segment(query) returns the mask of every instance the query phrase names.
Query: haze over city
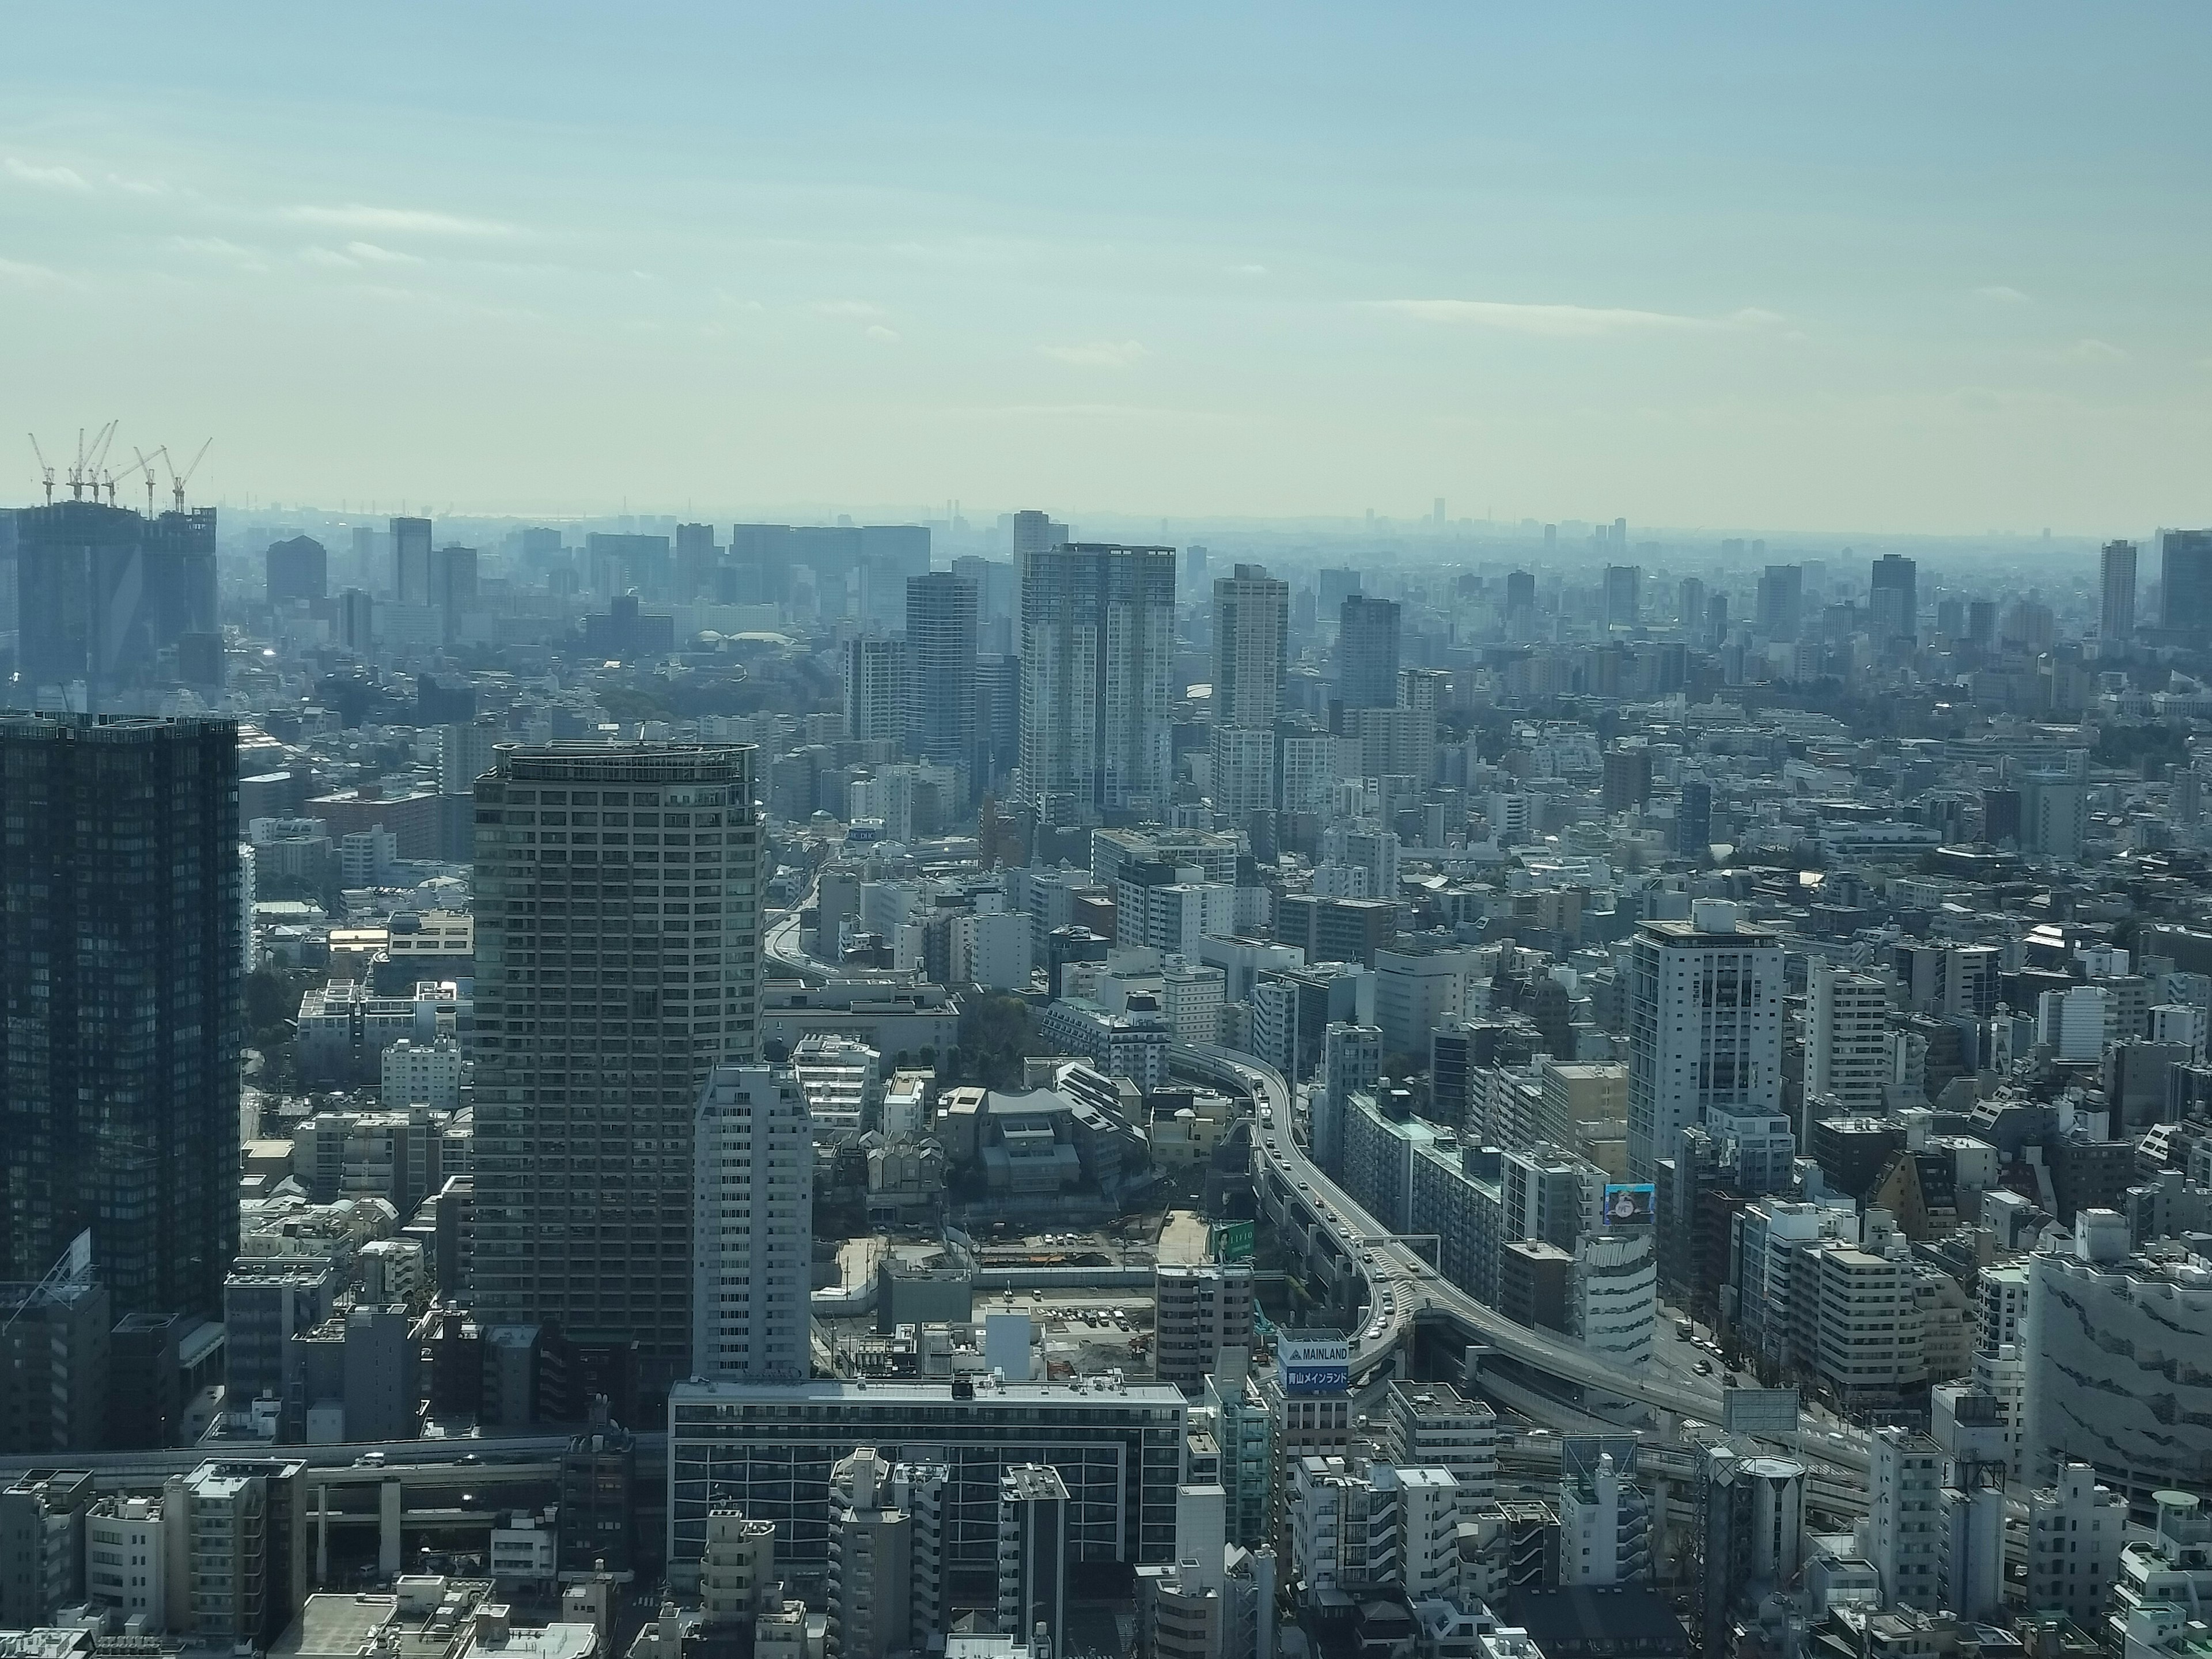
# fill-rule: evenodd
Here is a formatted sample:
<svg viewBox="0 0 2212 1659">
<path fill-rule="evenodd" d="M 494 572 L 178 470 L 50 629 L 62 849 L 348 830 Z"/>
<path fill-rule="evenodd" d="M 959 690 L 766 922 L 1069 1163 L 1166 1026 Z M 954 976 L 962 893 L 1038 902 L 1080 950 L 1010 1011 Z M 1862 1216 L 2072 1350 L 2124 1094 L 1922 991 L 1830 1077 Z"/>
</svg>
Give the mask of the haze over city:
<svg viewBox="0 0 2212 1659">
<path fill-rule="evenodd" d="M 945 500 L 1176 517 L 1423 516 L 1439 495 L 1456 516 L 1779 531 L 2122 533 L 2203 516 L 2212 347 L 2203 325 L 2208 136 L 2191 112 L 2211 23 L 2194 7 L 1667 8 L 756 7 L 400 6 L 359 15 L 227 5 L 180 25 L 165 8 L 16 8 L 0 83 L 0 353 L 17 422 L 52 437 L 118 416 L 177 445 L 218 433 L 209 499 L 527 514 L 940 514 Z"/>
</svg>

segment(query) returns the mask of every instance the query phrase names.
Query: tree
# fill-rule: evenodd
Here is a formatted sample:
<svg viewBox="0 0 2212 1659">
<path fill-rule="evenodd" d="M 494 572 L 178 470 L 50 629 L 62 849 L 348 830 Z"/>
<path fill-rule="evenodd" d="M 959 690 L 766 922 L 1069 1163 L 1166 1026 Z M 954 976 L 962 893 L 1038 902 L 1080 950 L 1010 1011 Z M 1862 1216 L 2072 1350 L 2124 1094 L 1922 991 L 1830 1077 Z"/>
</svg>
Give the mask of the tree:
<svg viewBox="0 0 2212 1659">
<path fill-rule="evenodd" d="M 978 993 L 964 1000 L 952 1073 L 956 1080 L 973 1080 L 990 1088 L 1015 1088 L 1021 1083 L 1023 1058 L 1041 1050 L 1036 1038 L 1030 1006 L 1019 996 Z"/>
</svg>

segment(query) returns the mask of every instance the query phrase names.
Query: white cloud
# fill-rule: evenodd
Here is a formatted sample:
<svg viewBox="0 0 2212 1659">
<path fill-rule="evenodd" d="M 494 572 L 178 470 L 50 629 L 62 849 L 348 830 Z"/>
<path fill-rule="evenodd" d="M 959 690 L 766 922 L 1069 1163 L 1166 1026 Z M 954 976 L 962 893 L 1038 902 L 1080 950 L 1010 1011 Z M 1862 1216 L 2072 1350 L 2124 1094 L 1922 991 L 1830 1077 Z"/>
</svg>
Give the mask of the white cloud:
<svg viewBox="0 0 2212 1659">
<path fill-rule="evenodd" d="M 1262 264 L 1254 263 L 1235 264 L 1230 268 L 1231 274 L 1249 276 L 1263 276 L 1268 274 L 1268 267 Z"/>
<path fill-rule="evenodd" d="M 351 240 L 345 245 L 344 252 L 353 259 L 365 263 L 382 264 L 420 265 L 425 262 L 419 257 L 362 240 Z"/>
<path fill-rule="evenodd" d="M 225 258 L 248 258 L 258 257 L 257 250 L 217 237 L 195 237 L 176 236 L 168 239 L 168 246 L 179 252 Z"/>
<path fill-rule="evenodd" d="M 1522 303 L 1452 299 L 1408 299 L 1366 302 L 1370 307 L 1430 324 L 1473 326 L 1538 337 L 1558 338 L 1588 337 L 1620 333 L 1694 331 L 1762 325 L 1781 321 L 1778 314 L 1755 309 L 1741 310 L 1723 319 L 1715 319 L 1626 307 L 1596 307 L 1565 304 Z"/>
<path fill-rule="evenodd" d="M 2021 305 L 2029 303 L 2029 297 L 2023 292 L 2011 286 L 2001 284 L 1978 286 L 1972 291 L 1973 297 L 2008 305 Z"/>
<path fill-rule="evenodd" d="M 1115 368 L 1127 368 L 1151 355 L 1149 349 L 1135 339 L 1119 342 L 1095 342 L 1078 344 L 1040 346 L 1042 355 L 1076 367 Z"/>
<path fill-rule="evenodd" d="M 866 337 L 883 343 L 899 343 L 902 337 L 896 331 L 881 325 L 872 325 L 863 331 Z"/>
<path fill-rule="evenodd" d="M 374 207 L 360 204 L 337 206 L 307 204 L 287 209 L 283 216 L 294 222 L 358 233 L 391 233 L 483 238 L 514 234 L 515 228 L 501 222 L 469 218 L 429 210 Z"/>
<path fill-rule="evenodd" d="M 303 263 L 328 269 L 359 270 L 359 262 L 335 250 L 318 246 L 310 246 L 301 250 L 300 258 Z"/>
<path fill-rule="evenodd" d="M 2067 355 L 2075 361 L 2095 363 L 2112 363 L 2126 361 L 2129 355 L 2124 349 L 2094 337 L 2085 337 L 2070 348 Z"/>
<path fill-rule="evenodd" d="M 860 301 L 817 301 L 809 308 L 817 314 L 827 317 L 878 319 L 886 314 L 882 307 L 872 303 Z"/>
<path fill-rule="evenodd" d="M 0 279 L 27 286 L 37 286 L 61 282 L 59 274 L 48 267 L 31 263 L 0 258 Z"/>
<path fill-rule="evenodd" d="M 65 166 L 38 166 L 10 155 L 4 161 L 5 172 L 17 181 L 41 188 L 84 191 L 92 187 L 81 173 Z"/>
</svg>

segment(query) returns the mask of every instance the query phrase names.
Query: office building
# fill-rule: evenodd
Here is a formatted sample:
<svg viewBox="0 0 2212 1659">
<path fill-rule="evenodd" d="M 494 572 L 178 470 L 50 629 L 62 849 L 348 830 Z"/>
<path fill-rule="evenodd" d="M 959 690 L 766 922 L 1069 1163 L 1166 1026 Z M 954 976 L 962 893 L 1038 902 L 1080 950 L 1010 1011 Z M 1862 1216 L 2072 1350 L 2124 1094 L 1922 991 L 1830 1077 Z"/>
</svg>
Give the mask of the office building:
<svg viewBox="0 0 2212 1659">
<path fill-rule="evenodd" d="M 1818 1106 L 1808 1116 L 1851 1115 L 1879 1111 L 1891 1073 L 1888 981 L 1825 962 L 1813 969 L 1806 1018 L 1804 1074 L 1806 1099 Z"/>
<path fill-rule="evenodd" d="M 2127 1223 L 2116 1212 L 2092 1208 L 2073 1217 L 2070 1249 L 2039 1251 L 2028 1259 L 2026 1307 L 2020 1346 L 2025 1365 L 2025 1445 L 2031 1482 L 2047 1482 L 2055 1462 L 2080 1459 L 2128 1499 L 2145 1504 L 2156 1489 L 2212 1489 L 2212 1382 L 2202 1368 L 2176 1369 L 2172 1355 L 2212 1350 L 2212 1282 L 2200 1261 L 2130 1255 Z"/>
<path fill-rule="evenodd" d="M 1869 629 L 1877 648 L 1913 645 L 1917 636 L 1917 562 L 1908 557 L 1893 554 L 1883 556 L 1872 562 L 1869 586 Z"/>
<path fill-rule="evenodd" d="M 1332 1022 L 1323 1033 L 1322 1089 L 1313 1098 L 1312 1152 L 1316 1164 L 1332 1176 L 1340 1175 L 1343 1165 L 1345 1119 L 1352 1095 L 1372 1092 L 1377 1085 L 1382 1063 L 1383 1034 L 1378 1026 Z"/>
<path fill-rule="evenodd" d="M 751 749 L 748 746 L 575 744 L 499 750 L 494 770 L 477 781 L 475 1170 L 475 1310 L 486 1324 L 528 1325 L 556 1319 L 569 1339 L 633 1342 L 647 1397 L 690 1366 L 692 1343 L 692 1136 L 701 1091 L 715 1066 L 748 1062 L 756 1052 L 760 938 L 760 830 L 751 802 Z"/>
<path fill-rule="evenodd" d="M 1708 782 L 1690 780 L 1682 785 L 1674 822 L 1674 849 L 1679 853 L 1701 861 L 1706 856 L 1712 840 L 1712 788 Z"/>
<path fill-rule="evenodd" d="M 2163 629 L 2179 633 L 2200 634 L 2212 629 L 2212 530 L 2170 530 L 2160 532 L 2160 620 Z"/>
<path fill-rule="evenodd" d="M 700 1094 L 694 1139 L 694 1339 L 691 1375 L 707 1379 L 758 1382 L 799 1381 L 811 1370 L 809 1310 L 811 1255 L 812 1133 L 805 1102 L 790 1070 L 758 1065 L 717 1066 Z"/>
<path fill-rule="evenodd" d="M 0 1491 L 0 1629 L 25 1630 L 53 1625 L 63 1609 L 78 1603 L 84 1595 L 86 1519 L 94 1502 L 94 1478 L 89 1473 L 44 1468 L 27 1471 Z"/>
<path fill-rule="evenodd" d="M 427 518 L 395 517 L 391 520 L 389 533 L 392 560 L 390 596 L 397 605 L 427 606 L 433 603 L 431 573 L 433 546 L 433 522 Z"/>
<path fill-rule="evenodd" d="M 1275 724 L 1280 714 L 1289 612 L 1288 583 L 1268 576 L 1263 566 L 1239 564 L 1231 576 L 1215 579 L 1213 586 L 1212 731 L 1212 796 L 1218 810 L 1233 814 L 1267 810 L 1275 805 Z"/>
<path fill-rule="evenodd" d="M 94 1264 L 117 1318 L 133 1314 L 219 1314 L 223 1276 L 236 1250 L 241 986 L 235 728 L 225 722 L 64 714 L 0 716 L 0 799 L 9 832 L 0 847 L 0 989 L 13 1036 L 0 1045 L 0 1176 L 8 1198 L 0 1231 L 0 1281 L 38 1282 L 57 1266 L 81 1231 L 92 1231 Z"/>
<path fill-rule="evenodd" d="M 1632 944 L 1627 1002 L 1630 1042 L 1627 1152 L 1631 1180 L 1651 1180 L 1658 1160 L 1673 1156 L 1680 1130 L 1705 1123 L 1709 1109 L 1743 1115 L 1778 1114 L 1781 1094 L 1783 950 L 1773 933 L 1742 924 L 1735 904 L 1701 898 L 1692 902 L 1690 921 L 1646 921 Z"/>
<path fill-rule="evenodd" d="M 20 509 L 14 516 L 20 672 L 27 690 L 67 687 L 78 683 L 94 710 L 149 708 L 149 693 L 162 678 L 161 653 L 174 651 L 185 636 L 219 636 L 216 581 L 216 515 L 214 508 L 163 513 L 150 520 L 133 510 L 82 500 Z"/>
<path fill-rule="evenodd" d="M 1172 772 L 1168 713 L 1175 631 L 1175 553 L 1169 548 L 1062 544 L 1020 552 L 1020 716 L 1018 803 L 1033 806 L 1046 824 L 1095 823 L 1103 812 L 1164 812 Z"/>
<path fill-rule="evenodd" d="M 1162 1383 L 1173 1383 L 1188 1394 L 1198 1394 L 1208 1376 L 1217 1372 L 1224 1349 L 1249 1352 L 1253 1342 L 1253 1271 L 1248 1263 L 1159 1264 L 1155 1270 L 1156 1315 L 1156 1375 Z"/>
<path fill-rule="evenodd" d="M 1769 1593 L 1782 1590 L 1797 1577 L 1803 1558 L 1806 1467 L 1794 1459 L 1748 1456 L 1725 1443 L 1704 1448 L 1698 1455 L 1697 1489 L 1692 1546 L 1696 1587 L 1692 1607 L 1696 1652 L 1704 1659 L 1723 1659 L 1736 1650 L 1732 1636 L 1739 1608 L 1747 1610 Z"/>
<path fill-rule="evenodd" d="M 977 592 L 974 584 L 947 571 L 908 577 L 905 593 L 906 726 L 904 735 L 908 753 L 918 758 L 967 772 L 975 768 L 976 740 Z"/>
<path fill-rule="evenodd" d="M 1929 1437 L 1891 1425 L 1875 1429 L 1869 1438 L 1869 1514 L 1866 1553 L 1879 1575 L 1885 1605 L 1931 1611 L 1942 1605 L 1942 1577 L 1939 1556 L 1938 1498 L 1943 1482 L 1943 1458 L 1940 1448 Z"/>
<path fill-rule="evenodd" d="M 1454 1475 L 1463 1500 L 1471 1507 L 1488 1504 L 1494 1499 L 1498 1476 L 1498 1430 L 1495 1411 L 1481 1399 L 1465 1399 L 1449 1384 L 1395 1379 L 1389 1383 L 1386 1400 L 1389 1441 L 1386 1455 L 1399 1468 L 1444 1468 Z"/>
<path fill-rule="evenodd" d="M 1771 641 L 1791 641 L 1800 636 L 1803 598 L 1803 569 L 1796 565 L 1766 565 L 1757 581 L 1755 621 L 1759 631 Z"/>
<path fill-rule="evenodd" d="M 905 1459 L 944 1466 L 944 1563 L 948 1594 L 975 1605 L 994 1596 L 997 1576 L 1000 1479 L 1010 1463 L 1048 1463 L 1059 1473 L 1070 1495 L 1066 1535 L 1078 1561 L 1165 1561 L 1174 1548 L 1175 1488 L 1181 1474 L 1188 1407 L 1179 1389 L 1096 1377 L 1069 1384 L 817 1380 L 793 1385 L 680 1383 L 670 1392 L 670 1565 L 678 1580 L 701 1556 L 708 1509 L 726 1502 L 777 1525 L 787 1561 L 817 1567 L 827 1561 L 833 1468 L 859 1444 L 898 1445 Z"/>
<path fill-rule="evenodd" d="M 2135 629 L 2137 589 L 2138 550 L 2132 542 L 2116 540 L 2106 544 L 2100 554 L 2100 602 L 2099 637 L 2100 647 L 2112 647 L 2130 640 Z"/>
<path fill-rule="evenodd" d="M 719 556 L 711 524 L 680 523 L 676 526 L 673 556 L 673 583 L 670 596 L 678 604 L 688 603 L 708 592 L 713 586 Z"/>
<path fill-rule="evenodd" d="M 1604 619 L 1608 627 L 1634 627 L 1638 619 L 1641 569 L 1636 566 L 1609 565 L 1605 568 L 1603 577 Z"/>
<path fill-rule="evenodd" d="M 296 600 L 319 602 L 328 595 L 327 552 L 320 542 L 303 535 L 270 544 L 264 556 L 266 602 L 277 608 Z"/>
<path fill-rule="evenodd" d="M 1000 1630 L 1027 1639 L 1033 1650 L 1064 1654 L 1070 1542 L 1068 1533 L 1070 1500 L 1067 1485 L 1050 1464 L 1024 1463 L 1007 1467 L 1000 1482 L 996 1614 Z"/>
<path fill-rule="evenodd" d="M 1345 708 L 1392 708 L 1398 702 L 1401 611 L 1399 603 L 1353 593 L 1346 597 L 1340 607 L 1337 653 L 1338 700 Z"/>
</svg>

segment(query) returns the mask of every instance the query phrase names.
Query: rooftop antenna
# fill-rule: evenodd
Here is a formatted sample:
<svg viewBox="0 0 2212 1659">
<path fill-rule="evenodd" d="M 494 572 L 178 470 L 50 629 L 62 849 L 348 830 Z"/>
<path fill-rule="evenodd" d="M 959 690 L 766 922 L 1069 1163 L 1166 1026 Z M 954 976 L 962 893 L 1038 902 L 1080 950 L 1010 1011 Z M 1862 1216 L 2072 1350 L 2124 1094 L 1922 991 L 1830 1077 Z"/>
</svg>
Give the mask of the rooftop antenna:
<svg viewBox="0 0 2212 1659">
<path fill-rule="evenodd" d="M 211 435 L 182 473 L 179 475 L 172 461 L 166 461 L 171 473 L 174 510 L 180 514 L 184 512 L 185 486 L 203 459 L 212 442 Z"/>
<path fill-rule="evenodd" d="M 33 433 L 28 434 L 42 477 L 46 505 L 52 506 L 56 477 L 56 469 L 44 461 L 43 454 Z"/>
</svg>

